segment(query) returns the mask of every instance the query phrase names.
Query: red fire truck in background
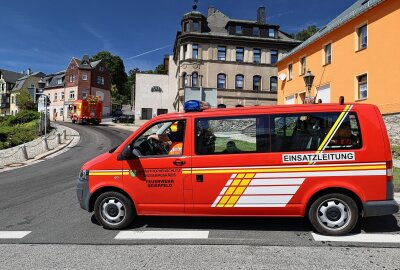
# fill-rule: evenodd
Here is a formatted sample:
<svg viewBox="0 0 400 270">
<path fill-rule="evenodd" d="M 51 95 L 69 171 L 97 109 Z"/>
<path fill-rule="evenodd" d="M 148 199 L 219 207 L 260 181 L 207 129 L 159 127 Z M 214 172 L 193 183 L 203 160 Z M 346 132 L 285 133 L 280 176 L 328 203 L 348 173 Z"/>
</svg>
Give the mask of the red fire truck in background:
<svg viewBox="0 0 400 270">
<path fill-rule="evenodd" d="M 96 124 L 96 125 L 100 123 L 102 119 L 103 109 L 103 102 L 97 97 L 90 96 L 85 100 L 77 100 L 72 104 L 70 116 L 72 123 L 85 124 Z"/>
</svg>

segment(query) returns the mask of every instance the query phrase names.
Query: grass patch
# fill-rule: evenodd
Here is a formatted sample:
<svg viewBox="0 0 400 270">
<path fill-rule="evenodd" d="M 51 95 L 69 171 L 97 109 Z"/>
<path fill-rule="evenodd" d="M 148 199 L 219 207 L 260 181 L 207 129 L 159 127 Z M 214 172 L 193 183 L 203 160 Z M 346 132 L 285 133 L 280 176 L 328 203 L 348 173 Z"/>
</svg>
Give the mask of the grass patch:
<svg viewBox="0 0 400 270">
<path fill-rule="evenodd" d="M 391 148 L 393 159 L 400 159 L 400 146 L 398 145 L 393 145 L 392 143 Z"/>
<path fill-rule="evenodd" d="M 400 168 L 393 167 L 393 178 L 395 189 L 398 190 L 400 189 Z"/>
</svg>

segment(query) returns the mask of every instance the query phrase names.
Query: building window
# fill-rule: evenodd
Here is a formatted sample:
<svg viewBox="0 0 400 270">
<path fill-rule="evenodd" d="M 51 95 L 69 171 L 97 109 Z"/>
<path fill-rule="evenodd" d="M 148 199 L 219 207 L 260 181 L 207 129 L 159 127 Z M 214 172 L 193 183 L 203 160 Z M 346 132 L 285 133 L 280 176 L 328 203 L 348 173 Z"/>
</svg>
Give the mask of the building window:
<svg viewBox="0 0 400 270">
<path fill-rule="evenodd" d="M 226 75 L 224 74 L 218 74 L 217 79 L 217 88 L 220 89 L 225 89 L 226 87 Z"/>
<path fill-rule="evenodd" d="M 187 57 L 187 53 L 188 49 L 187 51 L 187 45 L 184 45 L 183 48 L 183 55 L 182 59 L 184 59 L 184 61 Z"/>
<path fill-rule="evenodd" d="M 198 32 L 200 27 L 198 26 L 200 26 L 198 21 L 194 21 L 193 24 L 193 30 L 194 32 Z"/>
<path fill-rule="evenodd" d="M 11 104 L 14 104 L 14 96 L 11 96 Z"/>
<path fill-rule="evenodd" d="M 272 92 L 276 92 L 277 90 L 277 82 L 278 80 L 276 76 L 272 76 L 271 78 L 270 76 L 270 91 Z"/>
<path fill-rule="evenodd" d="M 82 80 L 86 81 L 87 79 L 87 74 L 85 71 L 82 75 Z"/>
<path fill-rule="evenodd" d="M 61 100 L 64 100 L 65 99 L 65 95 L 64 92 L 61 92 Z"/>
<path fill-rule="evenodd" d="M 358 100 L 367 99 L 368 93 L 367 75 L 368 74 L 364 74 L 357 77 L 358 85 Z"/>
<path fill-rule="evenodd" d="M 184 32 L 189 32 L 190 30 L 190 26 L 189 22 L 185 22 L 184 25 Z"/>
<path fill-rule="evenodd" d="M 198 59 L 198 45 L 196 44 L 193 45 L 192 58 L 194 59 Z"/>
<path fill-rule="evenodd" d="M 275 38 L 275 29 L 273 28 L 269 28 L 268 31 L 268 36 L 272 38 Z"/>
<path fill-rule="evenodd" d="M 288 66 L 288 80 L 292 80 L 293 78 L 293 66 L 294 65 L 290 64 Z"/>
<path fill-rule="evenodd" d="M 325 57 L 325 63 L 323 64 L 331 64 L 332 57 L 331 52 L 331 43 L 329 44 L 327 44 L 324 49 Z"/>
<path fill-rule="evenodd" d="M 75 75 L 70 75 L 69 77 L 69 81 L 70 83 L 74 83 L 75 81 Z"/>
<path fill-rule="evenodd" d="M 104 72 L 105 70 L 106 69 L 102 66 L 99 66 L 99 70 L 100 72 Z"/>
<path fill-rule="evenodd" d="M 220 46 L 218 48 L 218 60 L 222 61 L 226 61 L 226 47 Z"/>
<path fill-rule="evenodd" d="M 271 50 L 271 64 L 276 64 L 278 60 L 278 50 Z"/>
<path fill-rule="evenodd" d="M 300 75 L 304 75 L 306 72 L 306 57 L 302 57 L 300 60 Z"/>
<path fill-rule="evenodd" d="M 198 81 L 199 83 L 198 78 L 198 74 L 199 73 L 196 72 L 192 73 L 192 87 L 197 87 L 199 86 Z"/>
<path fill-rule="evenodd" d="M 97 76 L 97 84 L 105 85 L 104 84 L 104 77 L 100 76 Z"/>
<path fill-rule="evenodd" d="M 256 91 L 260 91 L 261 89 L 261 76 L 257 75 L 253 77 L 253 90 Z"/>
<path fill-rule="evenodd" d="M 364 25 L 359 28 L 358 28 L 357 32 L 358 36 L 358 50 L 359 50 L 363 49 L 367 47 L 367 25 Z"/>
<path fill-rule="evenodd" d="M 69 95 L 69 99 L 75 99 L 75 92 L 74 91 L 70 91 Z"/>
<path fill-rule="evenodd" d="M 58 93 L 55 93 L 54 96 L 54 101 L 57 101 L 58 97 Z"/>
<path fill-rule="evenodd" d="M 64 114 L 64 109 L 62 108 L 60 108 L 60 116 L 63 116 Z"/>
<path fill-rule="evenodd" d="M 239 62 L 243 62 L 244 60 L 244 48 L 242 48 L 238 47 L 237 49 L 236 47 L 236 61 Z"/>
<path fill-rule="evenodd" d="M 150 120 L 152 117 L 152 108 L 142 108 L 142 112 L 141 117 L 142 120 Z"/>
<path fill-rule="evenodd" d="M 261 61 L 261 49 L 254 49 L 253 52 L 253 62 L 256 63 L 260 63 Z"/>
<path fill-rule="evenodd" d="M 260 29 L 257 25 L 256 27 L 253 27 L 253 36 L 260 36 Z"/>
<path fill-rule="evenodd" d="M 87 93 L 86 89 L 83 89 L 82 92 L 82 99 L 85 100 L 87 99 Z"/>
<path fill-rule="evenodd" d="M 187 73 L 183 73 L 182 78 L 183 78 L 182 83 L 182 88 L 189 86 L 188 85 L 188 75 Z"/>
<path fill-rule="evenodd" d="M 239 74 L 240 75 L 236 75 L 235 84 L 235 89 L 243 89 L 244 87 L 244 76 Z"/>
<path fill-rule="evenodd" d="M 61 85 L 62 83 L 62 78 L 58 78 L 57 81 L 57 85 Z"/>
<path fill-rule="evenodd" d="M 242 34 L 242 26 L 240 25 L 236 25 L 235 29 L 235 33 L 238 34 Z"/>
</svg>

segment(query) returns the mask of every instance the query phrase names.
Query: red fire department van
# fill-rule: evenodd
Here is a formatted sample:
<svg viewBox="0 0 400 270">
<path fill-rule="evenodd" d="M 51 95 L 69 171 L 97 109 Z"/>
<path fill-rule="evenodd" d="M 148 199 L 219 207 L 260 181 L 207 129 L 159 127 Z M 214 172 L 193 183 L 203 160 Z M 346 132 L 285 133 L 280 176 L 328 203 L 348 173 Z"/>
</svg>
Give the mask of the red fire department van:
<svg viewBox="0 0 400 270">
<path fill-rule="evenodd" d="M 382 117 L 376 106 L 361 104 L 326 104 L 231 108 L 202 110 L 199 102 L 191 101 L 185 104 L 186 113 L 172 113 L 155 117 L 142 126 L 118 147 L 88 162 L 82 167 L 77 184 L 77 194 L 81 207 L 89 212 L 94 211 L 97 219 L 106 229 L 122 229 L 131 224 L 136 216 L 253 216 L 276 217 L 307 217 L 317 232 L 327 235 L 343 235 L 353 230 L 360 217 L 388 215 L 398 212 L 398 205 L 394 199 L 392 161 L 388 137 Z"/>
<path fill-rule="evenodd" d="M 85 100 L 76 100 L 73 104 L 71 110 L 70 118 L 73 123 L 84 124 L 97 124 L 101 123 L 102 119 L 103 109 L 103 102 L 99 100 L 95 97 L 89 97 Z"/>
</svg>

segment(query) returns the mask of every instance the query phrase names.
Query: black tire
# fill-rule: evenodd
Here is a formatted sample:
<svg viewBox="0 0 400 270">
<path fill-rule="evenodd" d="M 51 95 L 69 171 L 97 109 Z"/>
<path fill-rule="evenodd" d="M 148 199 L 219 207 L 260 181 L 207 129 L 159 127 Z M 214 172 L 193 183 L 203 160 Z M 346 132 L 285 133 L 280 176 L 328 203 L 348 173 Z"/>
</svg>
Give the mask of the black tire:
<svg viewBox="0 0 400 270">
<path fill-rule="evenodd" d="M 316 199 L 309 208 L 308 217 L 312 225 L 317 232 L 324 235 L 335 236 L 341 236 L 347 234 L 352 231 L 357 224 L 360 214 L 360 212 L 355 201 L 350 197 L 346 195 L 338 193 L 333 193 L 324 195 Z"/>
<path fill-rule="evenodd" d="M 95 212 L 95 217 L 105 229 L 114 230 L 120 230 L 125 228 L 129 226 L 133 221 L 136 215 L 136 213 L 133 202 L 129 198 L 122 194 L 118 192 L 105 192 L 98 197 L 95 202 L 94 208 Z M 122 217 L 118 215 L 122 213 L 121 210 L 125 211 Z M 103 210 L 103 206 L 106 204 L 105 208 L 109 208 Z"/>
</svg>

